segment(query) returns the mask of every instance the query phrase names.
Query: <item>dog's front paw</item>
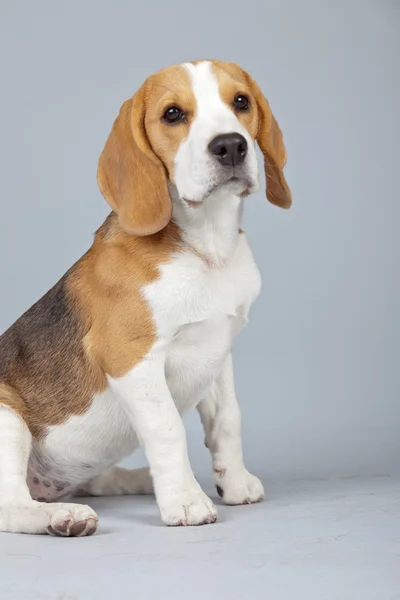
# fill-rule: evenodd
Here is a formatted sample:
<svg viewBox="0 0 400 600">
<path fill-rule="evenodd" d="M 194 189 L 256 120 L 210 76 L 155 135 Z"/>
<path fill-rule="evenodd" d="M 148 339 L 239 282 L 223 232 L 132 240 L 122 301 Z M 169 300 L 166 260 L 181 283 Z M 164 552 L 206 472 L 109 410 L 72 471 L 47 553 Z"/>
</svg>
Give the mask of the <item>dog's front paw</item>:
<svg viewBox="0 0 400 600">
<path fill-rule="evenodd" d="M 167 499 L 159 501 L 159 506 L 162 520 L 166 525 L 173 526 L 194 526 L 214 523 L 217 518 L 217 512 L 213 503 L 203 491 L 197 488 L 184 491 Z"/>
<path fill-rule="evenodd" d="M 245 469 L 241 472 L 237 473 L 221 473 L 218 471 L 215 472 L 215 480 L 217 492 L 221 497 L 226 505 L 239 505 L 255 503 L 259 502 L 264 499 L 264 489 L 260 480 Z"/>
<path fill-rule="evenodd" d="M 94 534 L 98 527 L 98 518 L 95 512 L 89 506 L 74 504 L 58 503 L 60 504 L 51 504 L 47 505 L 50 518 L 50 523 L 47 529 L 48 533 L 56 536 L 69 537 L 77 537 L 90 536 Z"/>
</svg>

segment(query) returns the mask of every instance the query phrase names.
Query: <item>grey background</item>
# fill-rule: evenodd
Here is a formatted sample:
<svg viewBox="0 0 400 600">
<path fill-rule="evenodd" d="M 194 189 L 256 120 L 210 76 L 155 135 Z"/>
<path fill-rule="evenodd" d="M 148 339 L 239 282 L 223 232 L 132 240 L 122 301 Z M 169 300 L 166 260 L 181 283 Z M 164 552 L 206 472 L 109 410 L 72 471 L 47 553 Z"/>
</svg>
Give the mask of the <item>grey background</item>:
<svg viewBox="0 0 400 600">
<path fill-rule="evenodd" d="M 204 57 L 235 61 L 252 73 L 269 99 L 284 132 L 289 158 L 286 173 L 293 192 L 294 206 L 288 213 L 268 205 L 262 193 L 247 200 L 245 228 L 263 277 L 263 292 L 252 312 L 249 326 L 238 340 L 235 353 L 237 387 L 243 413 L 245 449 L 249 467 L 265 476 L 309 477 L 392 473 L 399 468 L 400 445 L 399 362 L 399 198 L 397 177 L 399 157 L 399 4 L 393 0 L 302 0 L 217 0 L 156 2 L 52 1 L 0 1 L 0 171 L 1 175 L 0 296 L 0 331 L 5 330 L 20 314 L 39 298 L 90 245 L 93 233 L 109 211 L 95 185 L 96 162 L 120 104 L 136 90 L 147 75 L 169 64 Z M 196 472 L 205 475 L 210 466 L 196 414 L 187 419 L 191 457 Z"/>
</svg>

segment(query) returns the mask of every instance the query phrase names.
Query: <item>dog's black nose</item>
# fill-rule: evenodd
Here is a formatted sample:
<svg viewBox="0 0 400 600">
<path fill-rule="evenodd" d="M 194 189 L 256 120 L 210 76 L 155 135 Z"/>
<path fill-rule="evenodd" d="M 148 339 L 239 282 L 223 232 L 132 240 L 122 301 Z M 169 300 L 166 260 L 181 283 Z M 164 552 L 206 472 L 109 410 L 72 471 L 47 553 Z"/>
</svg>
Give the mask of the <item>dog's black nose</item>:
<svg viewBox="0 0 400 600">
<path fill-rule="evenodd" d="M 208 148 L 210 153 L 215 156 L 222 165 L 235 167 L 244 161 L 247 151 L 247 141 L 240 133 L 230 133 L 228 134 L 222 134 L 217 136 L 209 143 Z"/>
</svg>

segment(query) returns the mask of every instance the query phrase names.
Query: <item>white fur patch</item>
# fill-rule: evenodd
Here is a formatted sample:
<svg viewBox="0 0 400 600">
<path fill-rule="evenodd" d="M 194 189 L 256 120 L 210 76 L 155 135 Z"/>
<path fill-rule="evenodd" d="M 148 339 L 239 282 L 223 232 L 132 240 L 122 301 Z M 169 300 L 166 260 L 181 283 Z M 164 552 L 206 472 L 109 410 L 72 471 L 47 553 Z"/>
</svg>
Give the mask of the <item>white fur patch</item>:
<svg viewBox="0 0 400 600">
<path fill-rule="evenodd" d="M 206 60 L 197 64 L 185 63 L 184 66 L 190 77 L 193 92 L 196 102 L 196 117 L 191 125 L 189 135 L 179 148 L 175 158 L 175 172 L 174 176 L 179 196 L 192 201 L 202 201 L 223 179 L 223 173 L 220 167 L 208 151 L 208 145 L 213 138 L 221 134 L 234 132 L 243 135 L 248 145 L 248 151 L 243 168 L 251 184 L 251 192 L 258 191 L 258 168 L 254 142 L 247 131 L 221 98 L 218 81 L 213 72 L 211 63 Z M 244 190 L 245 185 L 239 192 Z"/>
</svg>

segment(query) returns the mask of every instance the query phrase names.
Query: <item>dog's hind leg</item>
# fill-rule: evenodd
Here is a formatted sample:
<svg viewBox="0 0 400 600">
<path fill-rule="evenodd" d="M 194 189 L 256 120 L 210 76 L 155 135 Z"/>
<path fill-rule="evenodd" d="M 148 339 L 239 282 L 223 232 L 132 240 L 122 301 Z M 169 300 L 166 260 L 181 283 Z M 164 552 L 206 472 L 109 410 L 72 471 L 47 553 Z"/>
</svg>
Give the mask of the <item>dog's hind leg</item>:
<svg viewBox="0 0 400 600">
<path fill-rule="evenodd" d="M 153 486 L 153 482 L 148 468 L 141 468 L 132 470 L 116 467 L 114 467 L 105 473 L 93 479 L 80 489 L 77 495 L 82 496 L 103 496 L 126 495 L 145 495 L 154 493 Z"/>
<path fill-rule="evenodd" d="M 32 436 L 26 424 L 16 411 L 2 402 L 0 397 L 0 532 L 9 532 L 40 534 L 48 533 L 63 536 L 78 536 L 91 535 L 97 530 L 98 517 L 90 507 L 78 504 L 56 503 L 43 503 L 34 501 L 31 497 L 27 483 L 27 467 L 32 445 Z"/>
</svg>

